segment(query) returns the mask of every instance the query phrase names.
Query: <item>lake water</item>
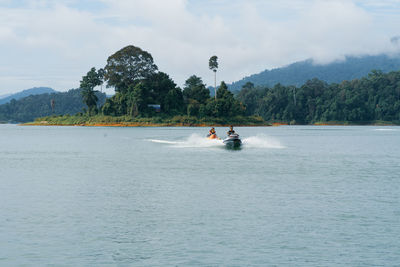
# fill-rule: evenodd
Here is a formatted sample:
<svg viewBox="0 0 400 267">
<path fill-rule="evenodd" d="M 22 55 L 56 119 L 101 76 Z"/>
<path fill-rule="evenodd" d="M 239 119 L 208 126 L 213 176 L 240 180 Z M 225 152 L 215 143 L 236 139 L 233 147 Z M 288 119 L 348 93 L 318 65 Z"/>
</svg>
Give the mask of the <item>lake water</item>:
<svg viewBox="0 0 400 267">
<path fill-rule="evenodd" d="M 344 127 L 328 126 L 236 127 L 244 142 L 242 150 L 228 150 L 218 141 L 204 140 L 208 128 L 184 128 L 38 127 L 0 125 L 0 266 L 93 266 L 97 265 L 128 266 L 400 266 L 400 127 Z M 221 135 L 228 129 L 216 127 L 217 132 Z"/>
</svg>

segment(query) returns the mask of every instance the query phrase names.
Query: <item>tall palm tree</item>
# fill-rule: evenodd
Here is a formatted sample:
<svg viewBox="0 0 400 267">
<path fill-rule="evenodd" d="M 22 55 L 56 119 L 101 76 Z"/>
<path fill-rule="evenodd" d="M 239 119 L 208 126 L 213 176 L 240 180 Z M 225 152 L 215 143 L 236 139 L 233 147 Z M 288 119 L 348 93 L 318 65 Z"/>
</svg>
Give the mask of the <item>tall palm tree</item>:
<svg viewBox="0 0 400 267">
<path fill-rule="evenodd" d="M 215 93 L 215 100 L 217 96 L 216 91 L 216 74 L 218 67 L 218 61 L 217 63 L 218 57 L 214 55 L 215 56 L 212 56 L 209 60 L 209 69 L 213 71 L 214 73 L 214 83 L 215 87 L 214 85 Z"/>
</svg>

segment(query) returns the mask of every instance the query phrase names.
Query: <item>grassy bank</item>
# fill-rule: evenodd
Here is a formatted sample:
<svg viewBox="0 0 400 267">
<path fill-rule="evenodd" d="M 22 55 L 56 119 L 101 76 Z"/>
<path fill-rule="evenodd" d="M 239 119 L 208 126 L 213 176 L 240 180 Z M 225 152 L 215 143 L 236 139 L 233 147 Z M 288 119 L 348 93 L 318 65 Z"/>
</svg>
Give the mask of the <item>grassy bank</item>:
<svg viewBox="0 0 400 267">
<path fill-rule="evenodd" d="M 400 121 L 385 121 L 378 120 L 374 121 L 328 121 L 324 122 L 324 121 L 309 123 L 297 123 L 293 121 L 289 122 L 278 121 L 268 122 L 269 123 L 274 126 L 289 125 L 305 125 L 326 126 L 400 126 Z"/>
<path fill-rule="evenodd" d="M 377 120 L 375 121 L 357 121 L 353 122 L 349 121 L 339 121 L 321 122 L 317 122 L 313 124 L 315 125 L 338 125 L 361 126 L 396 126 L 400 125 L 400 121 L 385 121 Z"/>
<path fill-rule="evenodd" d="M 280 121 L 266 122 L 259 116 L 239 116 L 231 118 L 214 118 L 210 117 L 206 118 L 199 118 L 188 116 L 181 116 L 167 117 L 163 116 L 134 118 L 129 116 L 119 116 L 119 117 L 99 115 L 94 116 L 82 115 L 66 115 L 62 116 L 50 116 L 38 118 L 33 122 L 23 124 L 26 125 L 43 125 L 78 126 L 125 126 L 129 127 L 138 126 L 152 126 L 156 127 L 179 126 L 227 126 L 231 125 L 238 126 L 265 126 L 296 125 L 303 125 L 336 126 L 366 125 L 387 126 L 396 126 L 400 125 L 400 121 L 388 122 L 390 121 L 363 121 L 357 122 L 341 121 L 316 122 L 308 124 L 301 124 L 293 121 L 289 122 Z"/>
<path fill-rule="evenodd" d="M 69 126 L 67 125 L 90 126 L 153 126 L 157 127 L 164 126 L 226 126 L 230 125 L 241 126 L 271 126 L 267 123 L 260 117 L 256 116 L 251 116 L 247 117 L 243 116 L 239 116 L 231 118 L 199 118 L 187 116 L 161 117 L 139 118 L 135 118 L 128 116 L 122 116 L 118 117 L 99 115 L 94 116 L 82 115 L 65 115 L 63 116 L 52 116 L 37 118 L 34 122 L 23 124 L 26 125 L 61 125 Z"/>
</svg>

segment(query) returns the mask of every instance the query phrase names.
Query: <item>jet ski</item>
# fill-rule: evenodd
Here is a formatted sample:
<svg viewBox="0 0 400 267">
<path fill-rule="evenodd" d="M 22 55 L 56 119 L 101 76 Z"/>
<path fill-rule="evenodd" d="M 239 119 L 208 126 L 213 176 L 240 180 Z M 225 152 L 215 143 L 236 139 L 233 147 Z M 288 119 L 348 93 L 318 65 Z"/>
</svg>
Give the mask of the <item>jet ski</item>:
<svg viewBox="0 0 400 267">
<path fill-rule="evenodd" d="M 215 134 L 209 134 L 207 135 L 207 139 L 219 139 L 217 140 L 221 139 L 214 133 Z"/>
<path fill-rule="evenodd" d="M 227 138 L 223 140 L 223 142 L 227 147 L 236 148 L 240 147 L 242 143 L 242 141 L 240 139 L 238 134 L 234 133 L 235 134 L 229 134 Z"/>
</svg>

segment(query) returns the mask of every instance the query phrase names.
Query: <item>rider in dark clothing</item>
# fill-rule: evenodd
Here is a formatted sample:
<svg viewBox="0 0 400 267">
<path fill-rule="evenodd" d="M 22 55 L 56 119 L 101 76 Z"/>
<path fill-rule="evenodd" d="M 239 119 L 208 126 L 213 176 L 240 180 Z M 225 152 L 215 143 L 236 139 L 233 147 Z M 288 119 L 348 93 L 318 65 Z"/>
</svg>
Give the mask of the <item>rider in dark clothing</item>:
<svg viewBox="0 0 400 267">
<path fill-rule="evenodd" d="M 229 131 L 227 133 L 228 136 L 232 134 L 235 134 L 235 130 L 234 132 L 233 127 L 231 124 Z"/>
</svg>

